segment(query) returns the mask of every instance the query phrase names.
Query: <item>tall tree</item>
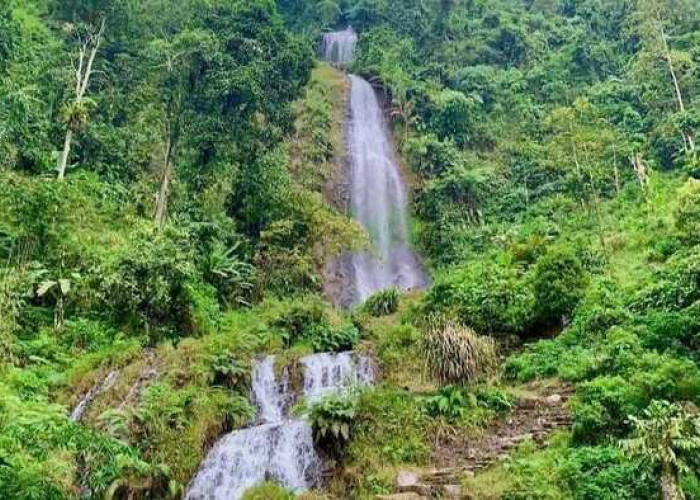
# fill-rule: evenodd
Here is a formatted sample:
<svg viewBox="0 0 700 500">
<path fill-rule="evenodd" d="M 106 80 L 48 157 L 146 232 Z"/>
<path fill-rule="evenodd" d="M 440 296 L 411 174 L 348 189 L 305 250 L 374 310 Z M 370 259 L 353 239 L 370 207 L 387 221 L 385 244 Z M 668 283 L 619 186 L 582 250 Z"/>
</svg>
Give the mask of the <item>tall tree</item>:
<svg viewBox="0 0 700 500">
<path fill-rule="evenodd" d="M 81 23 L 77 25 L 67 24 L 66 29 L 70 35 L 75 37 L 77 44 L 77 50 L 72 59 L 74 74 L 74 98 L 65 106 L 63 117 L 67 124 L 67 128 L 62 151 L 59 159 L 58 170 L 58 179 L 62 180 L 65 176 L 71 150 L 74 133 L 87 123 L 92 102 L 86 96 L 96 56 L 102 43 L 106 24 L 106 20 L 102 18 L 97 27 L 89 24 Z"/>
</svg>

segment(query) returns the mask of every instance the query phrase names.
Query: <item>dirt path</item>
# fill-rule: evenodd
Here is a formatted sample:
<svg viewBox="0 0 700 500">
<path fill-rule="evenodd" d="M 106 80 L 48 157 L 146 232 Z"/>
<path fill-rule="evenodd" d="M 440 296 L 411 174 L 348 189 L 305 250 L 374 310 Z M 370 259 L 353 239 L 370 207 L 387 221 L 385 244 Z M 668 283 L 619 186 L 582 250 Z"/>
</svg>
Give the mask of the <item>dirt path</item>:
<svg viewBox="0 0 700 500">
<path fill-rule="evenodd" d="M 395 484 L 397 492 L 404 494 L 412 494 L 411 498 L 462 498 L 459 485 L 464 476 L 472 475 L 507 457 L 512 450 L 524 441 L 532 440 L 539 446 L 544 446 L 552 431 L 569 427 L 573 419 L 566 405 L 573 391 L 572 387 L 560 384 L 551 384 L 534 383 L 526 386 L 525 395 L 518 399 L 514 407 L 508 415 L 496 420 L 478 436 L 452 436 L 437 443 L 434 448 L 431 460 L 434 468 L 416 472 L 400 472 Z M 394 499 L 405 498 L 396 495 L 389 495 L 383 498 Z"/>
<path fill-rule="evenodd" d="M 557 429 L 570 426 L 572 417 L 565 405 L 573 391 L 571 387 L 560 385 L 548 386 L 530 385 L 527 390 L 531 393 L 517 401 L 512 411 L 504 417 L 493 422 L 481 435 L 473 437 L 457 437 L 438 445 L 434 451 L 432 461 L 438 468 L 457 468 L 464 471 L 477 471 L 506 456 L 511 449 L 526 440 L 532 440 L 539 445 L 543 445 L 550 433 Z"/>
</svg>

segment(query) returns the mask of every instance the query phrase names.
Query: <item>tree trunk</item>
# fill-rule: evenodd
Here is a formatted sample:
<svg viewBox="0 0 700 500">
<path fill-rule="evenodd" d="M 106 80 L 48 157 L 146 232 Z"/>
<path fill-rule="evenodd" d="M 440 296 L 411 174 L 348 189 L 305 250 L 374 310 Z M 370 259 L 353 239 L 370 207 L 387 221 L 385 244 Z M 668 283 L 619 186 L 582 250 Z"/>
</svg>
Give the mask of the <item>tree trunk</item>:
<svg viewBox="0 0 700 500">
<path fill-rule="evenodd" d="M 90 79 L 95 58 L 101 44 L 106 22 L 103 18 L 98 33 L 92 38 L 86 39 L 83 43 L 80 50 L 78 61 L 78 66 L 75 70 L 76 85 L 75 88 L 76 97 L 75 101 L 77 105 L 83 101 Z M 58 170 L 58 180 L 63 180 L 65 176 L 71 148 L 73 133 L 72 116 L 69 120 L 68 127 L 65 138 L 63 151 L 59 161 Z"/>
<path fill-rule="evenodd" d="M 677 479 L 672 466 L 669 464 L 663 464 L 662 469 L 661 484 L 662 496 L 664 500 L 685 500 L 685 496 L 680 489 L 677 483 Z"/>
<path fill-rule="evenodd" d="M 73 132 L 69 125 L 69 127 L 65 135 L 64 147 L 59 161 L 58 172 L 58 180 L 63 180 L 65 174 L 70 153 Z"/>
</svg>

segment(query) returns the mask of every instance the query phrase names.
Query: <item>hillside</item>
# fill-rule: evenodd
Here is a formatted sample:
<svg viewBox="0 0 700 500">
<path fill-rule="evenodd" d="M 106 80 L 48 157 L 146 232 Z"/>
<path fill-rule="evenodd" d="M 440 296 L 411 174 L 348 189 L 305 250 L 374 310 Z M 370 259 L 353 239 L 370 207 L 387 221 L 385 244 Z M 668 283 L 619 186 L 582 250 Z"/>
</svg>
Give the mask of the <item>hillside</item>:
<svg viewBox="0 0 700 500">
<path fill-rule="evenodd" d="M 253 486 L 244 499 L 309 498 L 700 499 L 700 145 L 700 7 L 688 0 L 145 0 L 10 0 L 0 4 L 0 364 L 0 499 L 136 498 L 240 498 L 217 487 L 235 477 Z M 307 470 L 290 472 L 272 456 L 280 449 L 310 462 Z M 355 52 L 325 51 L 329 32 Z M 270 463 L 257 463 L 261 446 Z M 238 441 L 266 436 L 264 444 Z"/>
</svg>

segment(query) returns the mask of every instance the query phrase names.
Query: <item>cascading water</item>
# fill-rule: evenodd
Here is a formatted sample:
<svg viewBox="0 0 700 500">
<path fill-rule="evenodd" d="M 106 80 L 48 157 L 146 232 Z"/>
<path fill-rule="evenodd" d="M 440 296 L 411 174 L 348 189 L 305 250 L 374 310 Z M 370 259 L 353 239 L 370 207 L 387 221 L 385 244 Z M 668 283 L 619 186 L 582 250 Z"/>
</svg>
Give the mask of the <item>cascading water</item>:
<svg viewBox="0 0 700 500">
<path fill-rule="evenodd" d="M 372 250 L 353 254 L 352 262 L 356 302 L 361 302 L 377 291 L 391 287 L 410 290 L 425 286 L 426 279 L 418 259 L 409 244 L 408 204 L 405 186 L 396 162 L 384 114 L 375 91 L 368 82 L 351 74 L 351 120 L 348 143 L 352 166 L 352 183 L 351 200 L 353 213 L 370 235 Z"/>
<path fill-rule="evenodd" d="M 354 48 L 357 40 L 357 36 L 352 27 L 348 27 L 346 30 L 338 32 L 324 33 L 321 48 L 323 59 L 329 63 L 344 67 L 348 65 L 352 60 L 354 53 Z"/>
<path fill-rule="evenodd" d="M 90 404 L 98 397 L 105 392 L 112 388 L 118 377 L 119 372 L 115 370 L 110 372 L 103 380 L 98 382 L 86 393 L 73 410 L 68 418 L 72 421 L 77 422 L 81 421 Z"/>
<path fill-rule="evenodd" d="M 351 119 L 348 132 L 348 150 L 352 171 L 350 199 L 353 213 L 369 234 L 372 244 L 372 250 L 357 253 L 352 256 L 350 265 L 353 278 L 353 303 L 360 303 L 377 291 L 391 287 L 408 290 L 424 287 L 428 283 L 417 255 L 411 250 L 408 216 L 408 203 L 405 185 L 398 167 L 387 121 L 376 92 L 366 80 L 350 74 L 351 87 L 350 104 Z M 325 59 L 330 63 L 346 66 L 352 61 L 357 37 L 352 28 L 342 31 L 324 35 L 322 49 Z"/>
<path fill-rule="evenodd" d="M 277 382 L 274 369 L 275 357 L 268 356 L 256 364 L 253 373 L 252 389 L 261 425 L 233 432 L 221 439 L 208 454 L 199 471 L 191 483 L 185 498 L 189 500 L 235 500 L 240 498 L 247 489 L 266 480 L 273 480 L 292 490 L 301 491 L 313 486 L 318 480 L 321 469 L 321 462 L 314 448 L 312 429 L 304 419 L 290 419 L 287 413 L 288 404 L 293 395 L 288 393 L 286 381 Z M 373 370 L 368 359 L 350 353 L 310 355 L 301 360 L 304 371 L 304 394 L 308 401 L 314 401 L 320 396 L 357 384 L 368 385 L 373 379 Z"/>
</svg>

